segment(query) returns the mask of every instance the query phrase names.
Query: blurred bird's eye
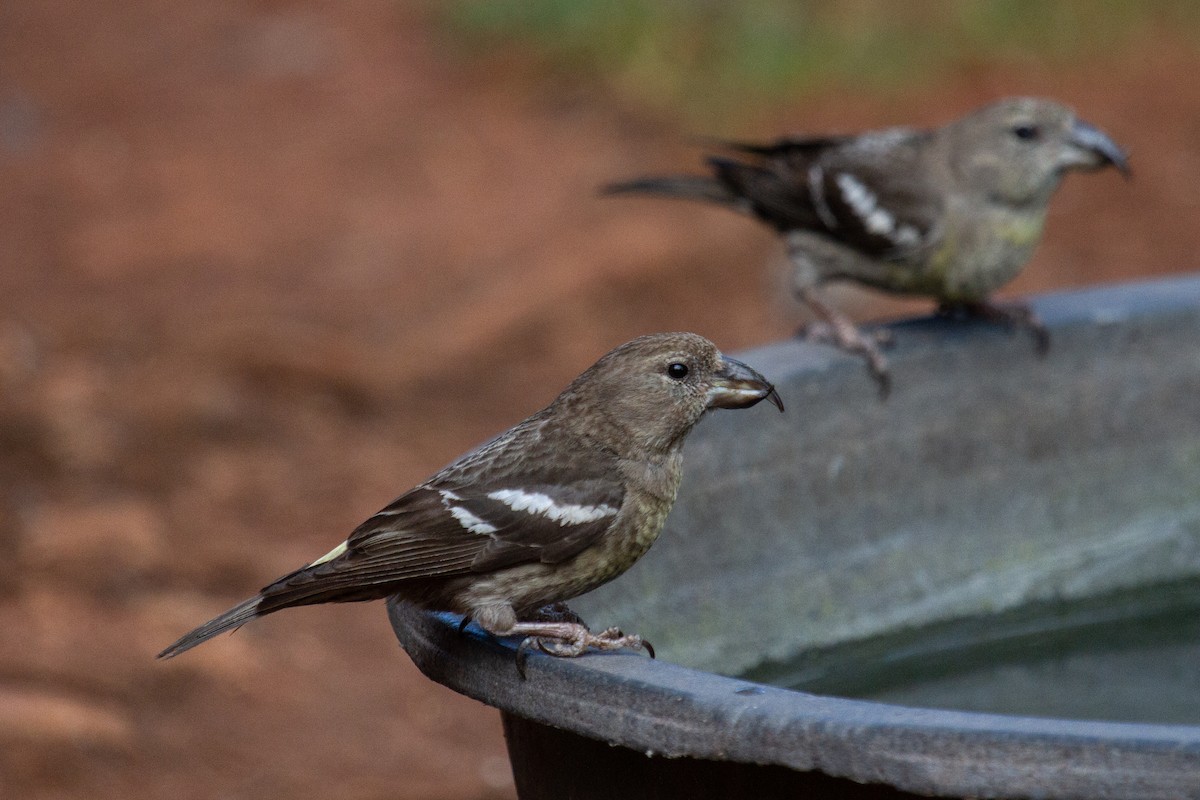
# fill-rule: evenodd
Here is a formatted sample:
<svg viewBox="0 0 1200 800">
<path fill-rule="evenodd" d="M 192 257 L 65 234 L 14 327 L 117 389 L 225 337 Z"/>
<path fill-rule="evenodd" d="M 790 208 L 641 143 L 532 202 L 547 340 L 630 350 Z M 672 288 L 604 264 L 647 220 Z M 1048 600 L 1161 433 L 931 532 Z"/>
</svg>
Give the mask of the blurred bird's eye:
<svg viewBox="0 0 1200 800">
<path fill-rule="evenodd" d="M 689 369 L 686 364 L 679 362 L 673 362 L 667 366 L 667 373 L 669 377 L 675 380 L 682 380 L 688 375 Z"/>
<path fill-rule="evenodd" d="M 1015 126 L 1012 130 L 1013 135 L 1022 140 L 1030 141 L 1035 140 L 1040 137 L 1040 129 L 1036 126 L 1023 124 Z"/>
</svg>

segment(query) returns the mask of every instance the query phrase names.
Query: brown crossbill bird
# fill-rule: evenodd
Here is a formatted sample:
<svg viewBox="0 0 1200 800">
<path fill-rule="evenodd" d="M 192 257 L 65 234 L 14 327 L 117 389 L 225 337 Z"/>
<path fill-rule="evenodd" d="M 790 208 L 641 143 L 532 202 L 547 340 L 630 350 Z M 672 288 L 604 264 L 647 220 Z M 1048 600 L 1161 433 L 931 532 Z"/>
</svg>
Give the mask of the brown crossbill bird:
<svg viewBox="0 0 1200 800">
<path fill-rule="evenodd" d="M 159 655 L 172 658 L 220 633 L 284 608 L 321 603 L 369 600 L 395 596 L 424 608 L 463 614 L 494 636 L 524 636 L 519 653 L 533 646 L 556 656 L 577 656 L 589 649 L 641 648 L 644 640 L 613 628 L 594 634 L 575 617 L 539 613 L 539 609 L 578 596 L 620 575 L 642 556 L 656 539 L 673 504 L 681 477 L 681 448 L 685 437 L 709 409 L 748 408 L 767 398 L 784 409 L 774 386 L 749 366 L 723 355 L 709 340 L 689 332 L 643 336 L 614 349 L 570 384 L 551 404 L 488 443 L 458 459 L 366 520 L 329 553 L 268 585 L 256 595 L 185 635 Z"/>
<path fill-rule="evenodd" d="M 608 185 L 606 193 L 639 193 L 712 202 L 754 216 L 784 236 L 793 271 L 793 291 L 818 319 L 804 334 L 864 357 L 885 396 L 889 386 L 887 362 L 875 337 L 864 335 L 847 316 L 823 300 L 817 289 L 828 280 L 847 280 L 890 293 L 928 296 L 937 300 L 942 312 L 980 316 L 1032 331 L 1042 354 L 1048 346 L 1048 332 L 1027 306 L 1001 307 L 988 302 L 990 294 L 1013 279 L 1029 260 L 1041 236 L 1050 200 L 1066 172 L 1114 166 L 1128 175 L 1126 156 L 1108 135 L 1076 117 L 1072 109 L 1047 99 L 1011 98 L 993 103 L 935 130 L 892 128 L 854 135 L 786 138 L 765 145 L 732 143 L 722 145 L 732 156 L 708 158 L 711 175 L 649 177 Z"/>
</svg>

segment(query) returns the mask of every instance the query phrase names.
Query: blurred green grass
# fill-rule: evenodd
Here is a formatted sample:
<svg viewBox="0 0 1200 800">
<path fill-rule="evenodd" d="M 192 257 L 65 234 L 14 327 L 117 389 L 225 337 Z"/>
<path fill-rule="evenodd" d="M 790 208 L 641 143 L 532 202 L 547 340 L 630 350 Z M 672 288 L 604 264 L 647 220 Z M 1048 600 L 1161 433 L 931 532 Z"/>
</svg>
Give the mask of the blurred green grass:
<svg viewBox="0 0 1200 800">
<path fill-rule="evenodd" d="M 551 74 L 602 81 L 621 97 L 699 119 L 728 112 L 732 108 L 768 104 L 841 83 L 878 91 L 931 79 L 939 72 L 972 63 L 1030 59 L 1066 61 L 1110 51 L 1164 30 L 1200 45 L 1200 3 L 1193 0 L 990 0 L 943 2 L 796 0 L 610 0 L 444 0 L 439 16 L 450 36 L 471 54 L 517 49 Z"/>
</svg>

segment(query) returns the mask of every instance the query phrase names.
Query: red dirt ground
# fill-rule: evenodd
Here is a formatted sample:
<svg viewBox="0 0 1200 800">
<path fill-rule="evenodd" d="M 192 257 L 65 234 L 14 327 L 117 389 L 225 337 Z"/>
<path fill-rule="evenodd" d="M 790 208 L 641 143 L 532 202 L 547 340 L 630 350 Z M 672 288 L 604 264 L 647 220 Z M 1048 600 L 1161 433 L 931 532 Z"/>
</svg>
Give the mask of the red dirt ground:
<svg viewBox="0 0 1200 800">
<path fill-rule="evenodd" d="M 397 647 L 380 604 L 307 609 L 279 615 L 166 664 L 152 656 L 177 635 L 335 544 L 356 522 L 465 449 L 538 408 L 609 346 L 650 330 L 697 329 L 732 350 L 787 335 L 797 321 L 774 290 L 779 248 L 768 232 L 731 214 L 690 205 L 596 199 L 594 188 L 610 179 L 693 163 L 686 130 L 561 81 L 545 82 L 501 59 L 481 66 L 454 60 L 416 13 L 390 3 L 53 2 L 8 3 L 0 17 L 0 481 L 0 794 L 25 798 L 489 798 L 513 796 L 496 713 L 426 681 Z M 746 136 L 942 121 L 998 95 L 1025 92 L 1062 97 L 1130 148 L 1137 179 L 1127 184 L 1113 173 L 1073 178 L 1058 196 L 1044 246 L 1011 293 L 1192 270 L 1200 264 L 1200 89 L 1197 52 L 1162 37 L 1067 71 L 1031 62 L 976 67 L 937 84 L 886 97 L 841 89 L 738 128 Z M 846 301 L 865 314 L 917 308 L 856 294 Z"/>
</svg>

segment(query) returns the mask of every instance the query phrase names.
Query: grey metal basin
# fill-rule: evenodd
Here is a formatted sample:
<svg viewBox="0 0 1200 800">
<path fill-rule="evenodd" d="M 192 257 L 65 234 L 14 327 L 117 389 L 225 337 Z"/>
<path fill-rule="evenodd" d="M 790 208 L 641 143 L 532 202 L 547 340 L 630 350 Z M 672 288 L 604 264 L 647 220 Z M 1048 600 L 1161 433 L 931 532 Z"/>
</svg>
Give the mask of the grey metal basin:
<svg viewBox="0 0 1200 800">
<path fill-rule="evenodd" d="M 658 647 L 659 661 L 632 654 L 589 655 L 572 661 L 533 655 L 523 682 L 513 665 L 513 642 L 496 642 L 473 630 L 458 634 L 457 619 L 388 606 L 400 643 L 430 678 L 502 710 L 521 797 L 808 797 L 1200 798 L 1200 726 L 1052 719 L 919 708 L 809 694 L 745 680 L 809 654 L 929 625 L 1000 615 L 1045 601 L 1101 604 L 1109 595 L 1200 578 L 1200 278 L 1184 278 L 1044 296 L 1034 303 L 1054 336 L 1048 357 L 1038 360 L 1029 341 L 987 325 L 932 319 L 895 324 L 894 394 L 881 403 L 858 362 L 820 348 L 785 341 L 740 356 L 775 381 L 788 406 L 785 416 L 763 409 L 711 416 L 689 440 L 683 490 L 660 541 L 629 573 L 571 605 L 596 627 L 615 625 L 644 635 Z"/>
</svg>

